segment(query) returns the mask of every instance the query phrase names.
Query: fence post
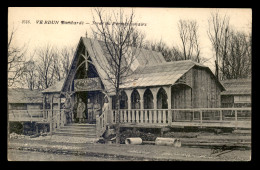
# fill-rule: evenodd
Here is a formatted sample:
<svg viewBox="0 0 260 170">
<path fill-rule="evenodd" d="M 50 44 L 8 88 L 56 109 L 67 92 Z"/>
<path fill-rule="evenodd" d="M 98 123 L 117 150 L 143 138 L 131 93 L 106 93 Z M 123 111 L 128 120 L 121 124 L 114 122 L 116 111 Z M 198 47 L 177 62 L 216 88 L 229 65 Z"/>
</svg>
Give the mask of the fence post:
<svg viewBox="0 0 260 170">
<path fill-rule="evenodd" d="M 99 138 L 100 124 L 100 120 L 98 115 L 96 115 L 96 134 L 97 138 Z"/>
<path fill-rule="evenodd" d="M 49 116 L 49 120 L 50 128 L 50 133 L 52 136 L 53 128 L 52 124 L 53 120 L 52 122 L 52 118 L 53 117 Z M 50 115 L 49 111 L 47 111 L 48 113 L 48 115 Z"/>
<path fill-rule="evenodd" d="M 172 121 L 172 114 L 171 109 L 168 109 L 168 123 L 171 127 Z"/>
<path fill-rule="evenodd" d="M 223 114 L 221 109 L 220 111 L 220 121 L 224 120 L 223 119 Z"/>
<path fill-rule="evenodd" d="M 28 110 L 26 110 L 28 115 L 29 115 L 30 119 L 31 124 L 32 122 L 32 115 L 29 114 Z"/>
<path fill-rule="evenodd" d="M 200 123 L 202 127 L 202 110 L 200 110 Z"/>
<path fill-rule="evenodd" d="M 237 110 L 235 110 L 235 127 L 237 130 Z"/>
</svg>

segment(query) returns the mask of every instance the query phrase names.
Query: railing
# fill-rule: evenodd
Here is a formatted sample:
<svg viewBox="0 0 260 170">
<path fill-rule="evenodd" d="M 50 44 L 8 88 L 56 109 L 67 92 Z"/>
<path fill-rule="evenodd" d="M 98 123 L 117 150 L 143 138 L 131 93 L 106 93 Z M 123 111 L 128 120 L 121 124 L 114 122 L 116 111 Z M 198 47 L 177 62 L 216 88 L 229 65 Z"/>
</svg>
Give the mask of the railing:
<svg viewBox="0 0 260 170">
<path fill-rule="evenodd" d="M 142 109 L 133 109 L 129 110 L 125 109 L 119 109 L 119 122 L 129 124 L 147 124 L 167 125 L 174 126 L 172 125 L 196 126 L 212 126 L 235 127 L 251 127 L 251 108 L 197 108 L 195 109 Z M 112 110 L 112 122 L 116 124 L 116 110 Z"/>
<path fill-rule="evenodd" d="M 107 110 L 103 112 L 100 116 L 98 115 L 96 115 L 96 133 L 98 139 L 104 132 L 105 132 L 107 123 L 107 117 L 109 110 Z"/>
<path fill-rule="evenodd" d="M 44 120 L 44 117 L 43 110 L 8 110 L 9 114 L 9 121 L 32 121 L 30 122 L 35 121 L 40 121 Z"/>
<path fill-rule="evenodd" d="M 8 110 L 9 114 L 8 119 L 10 121 L 18 121 L 41 122 L 46 122 L 50 123 L 50 129 L 51 133 L 62 126 L 64 126 L 66 118 L 64 114 L 64 110 L 62 109 L 52 109 L 54 110 L 48 109 L 43 110 L 38 109 L 40 110 Z"/>
<path fill-rule="evenodd" d="M 146 109 L 142 110 L 140 109 L 124 110 L 120 109 L 119 112 L 119 122 L 122 123 L 135 123 L 158 124 L 168 124 L 169 118 L 168 120 L 169 111 L 165 109 Z M 112 110 L 112 115 L 113 119 L 112 122 L 115 123 L 116 123 L 116 110 Z"/>
</svg>

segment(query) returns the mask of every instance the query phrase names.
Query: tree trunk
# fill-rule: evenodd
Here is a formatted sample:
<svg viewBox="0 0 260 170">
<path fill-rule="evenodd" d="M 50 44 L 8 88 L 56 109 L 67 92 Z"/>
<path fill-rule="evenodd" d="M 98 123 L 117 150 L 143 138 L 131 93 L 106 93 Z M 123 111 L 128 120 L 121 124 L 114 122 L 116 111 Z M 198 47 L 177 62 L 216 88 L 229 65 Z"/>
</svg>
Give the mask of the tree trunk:
<svg viewBox="0 0 260 170">
<path fill-rule="evenodd" d="M 115 126 L 116 134 L 116 144 L 120 144 L 120 129 L 119 124 L 120 120 L 118 119 L 120 119 L 119 112 L 119 107 L 120 109 L 119 104 L 119 94 L 117 91 L 116 96 L 116 109 L 115 107 L 116 111 L 116 122 Z"/>
<path fill-rule="evenodd" d="M 219 80 L 219 69 L 217 61 L 215 59 L 215 64 L 216 70 L 215 74 L 217 79 Z"/>
</svg>

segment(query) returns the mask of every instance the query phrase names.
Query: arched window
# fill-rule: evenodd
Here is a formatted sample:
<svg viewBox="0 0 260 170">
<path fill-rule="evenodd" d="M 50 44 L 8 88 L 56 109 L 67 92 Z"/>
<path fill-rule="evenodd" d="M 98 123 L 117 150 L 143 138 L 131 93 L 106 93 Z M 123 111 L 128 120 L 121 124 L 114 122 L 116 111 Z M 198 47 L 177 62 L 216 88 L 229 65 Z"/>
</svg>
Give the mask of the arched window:
<svg viewBox="0 0 260 170">
<path fill-rule="evenodd" d="M 153 95 L 150 89 L 146 89 L 146 91 L 144 93 L 144 109 L 153 109 L 154 108 L 153 99 Z"/>
<path fill-rule="evenodd" d="M 98 74 L 98 73 L 94 65 L 90 63 L 91 62 L 92 62 L 91 58 L 88 59 L 90 62 L 88 62 L 88 64 L 87 77 L 90 78 L 99 77 Z"/>
<path fill-rule="evenodd" d="M 120 109 L 128 109 L 128 98 L 125 92 L 126 91 L 122 91 L 120 97 Z"/>
<path fill-rule="evenodd" d="M 167 96 L 167 95 L 166 91 L 162 88 L 161 87 L 157 94 L 157 108 L 160 109 L 168 109 Z"/>
<path fill-rule="evenodd" d="M 134 89 L 131 95 L 131 97 L 132 109 L 140 109 L 140 96 L 137 90 L 135 89 Z"/>
</svg>

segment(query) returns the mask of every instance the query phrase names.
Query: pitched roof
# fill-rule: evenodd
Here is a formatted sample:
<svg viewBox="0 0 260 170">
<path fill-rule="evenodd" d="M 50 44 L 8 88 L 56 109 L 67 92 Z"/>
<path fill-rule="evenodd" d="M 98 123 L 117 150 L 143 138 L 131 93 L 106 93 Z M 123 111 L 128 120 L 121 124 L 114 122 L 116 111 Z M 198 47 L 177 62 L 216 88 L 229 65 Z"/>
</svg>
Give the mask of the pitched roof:
<svg viewBox="0 0 260 170">
<path fill-rule="evenodd" d="M 63 79 L 59 81 L 53 85 L 46 89 L 41 92 L 43 93 L 50 93 L 61 92 L 62 87 L 64 83 L 64 80 L 66 79 Z"/>
<path fill-rule="evenodd" d="M 119 87 L 124 88 L 138 87 L 151 86 L 168 85 L 172 85 L 181 77 L 193 67 L 197 66 L 205 68 L 209 68 L 208 67 L 190 60 L 183 60 L 181 61 L 177 61 L 158 64 L 144 66 L 138 67 L 134 74 L 122 82 L 126 82 Z"/>
<path fill-rule="evenodd" d="M 220 94 L 223 95 L 242 95 L 249 94 L 247 95 L 251 94 L 251 79 L 230 79 L 232 80 L 227 80 L 221 81 L 221 82 L 226 89 L 226 91 L 224 91 Z"/>
<path fill-rule="evenodd" d="M 104 69 L 105 68 L 109 68 L 110 66 L 108 60 L 110 56 L 105 43 L 104 42 L 82 37 L 83 43 L 84 41 L 85 46 L 90 54 L 90 56 L 96 56 L 91 58 L 97 68 L 97 70 L 102 81 L 105 87 L 112 95 L 114 91 L 114 87 L 112 83 L 108 81 L 108 76 Z M 131 66 L 131 71 L 134 72 L 139 68 L 145 66 L 162 64 L 166 63 L 166 61 L 160 52 L 155 52 L 155 51 L 138 48 L 133 47 L 129 47 L 128 50 L 130 51 L 125 54 L 133 54 L 134 54 L 136 58 L 134 60 Z M 122 62 L 122 64 L 126 63 L 126 61 L 128 56 L 126 55 L 125 56 L 125 62 Z M 111 78 L 115 75 L 110 75 Z"/>
<path fill-rule="evenodd" d="M 42 95 L 41 90 L 33 90 L 17 88 L 16 89 L 12 88 L 9 88 L 8 91 L 8 103 L 42 103 Z"/>
<path fill-rule="evenodd" d="M 123 82 L 120 86 L 120 88 L 130 88 L 137 87 L 152 86 L 173 85 L 176 81 L 193 67 L 196 66 L 204 68 L 208 70 L 213 74 L 209 68 L 201 64 L 194 62 L 190 60 L 181 61 L 167 62 L 164 58 L 161 53 L 149 50 L 143 49 L 138 49 L 134 47 L 130 47 L 129 50 L 139 50 L 137 55 L 136 60 L 133 64 L 132 75 L 121 81 Z M 78 47 L 71 64 L 70 71 L 65 81 L 72 80 L 74 74 L 72 70 L 73 69 L 75 70 L 77 62 L 79 55 L 79 50 L 84 46 L 88 52 L 105 88 L 108 91 L 109 95 L 115 95 L 115 90 L 113 84 L 110 82 L 108 77 L 111 76 L 106 69 L 102 68 L 102 65 L 107 67 L 108 69 L 110 65 L 108 61 L 109 55 L 104 42 L 83 37 L 81 37 Z M 64 83 L 62 90 L 64 91 L 68 90 L 69 87 L 68 83 Z M 221 83 L 217 81 L 223 89 L 224 89 Z"/>
<path fill-rule="evenodd" d="M 82 45 L 83 44 L 88 52 L 92 60 L 93 64 L 94 64 L 103 84 L 104 84 L 105 89 L 108 90 L 109 94 L 113 95 L 115 90 L 113 85 L 109 80 L 108 76 L 112 76 L 107 74 L 109 73 L 103 68 L 109 68 L 109 64 L 107 59 L 109 58 L 109 55 L 104 42 L 88 38 L 83 37 L 82 36 L 78 45 L 77 50 L 72 61 L 70 71 L 68 75 L 65 80 L 66 81 L 67 81 L 72 78 L 73 74 L 71 68 L 75 69 L 76 60 L 78 59 L 78 54 L 77 56 L 78 51 Z M 132 71 L 139 67 L 137 66 L 153 64 L 166 63 L 165 59 L 164 58 L 161 53 L 149 50 L 136 48 L 134 47 L 130 47 L 129 50 L 130 52 L 135 50 L 136 52 L 136 59 L 133 64 Z M 64 84 L 62 88 L 63 92 L 64 91 L 68 89 L 68 84 Z"/>
</svg>

